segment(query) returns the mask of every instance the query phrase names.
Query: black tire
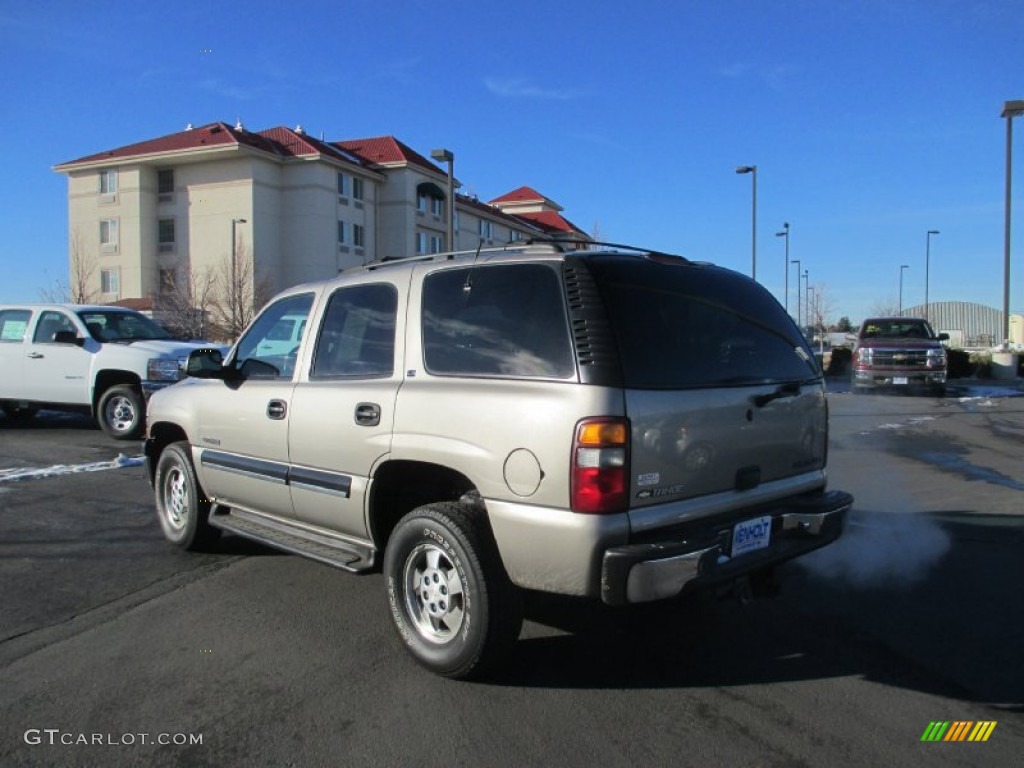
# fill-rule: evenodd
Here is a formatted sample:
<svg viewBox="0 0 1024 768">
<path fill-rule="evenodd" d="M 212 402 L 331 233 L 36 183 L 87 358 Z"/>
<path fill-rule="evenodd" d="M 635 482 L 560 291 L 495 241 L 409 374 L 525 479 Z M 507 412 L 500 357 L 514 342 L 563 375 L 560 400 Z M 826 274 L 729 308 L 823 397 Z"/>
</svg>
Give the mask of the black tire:
<svg viewBox="0 0 1024 768">
<path fill-rule="evenodd" d="M 163 450 L 157 463 L 154 480 L 155 499 L 158 518 L 165 538 L 182 549 L 191 550 L 205 549 L 219 538 L 221 531 L 209 525 L 208 521 L 211 505 L 198 483 L 187 442 L 178 442 L 169 445 Z"/>
<path fill-rule="evenodd" d="M 24 407 L 13 405 L 3 405 L 2 409 L 6 417 L 13 422 L 23 423 L 31 420 L 37 414 L 37 409 L 32 407 Z"/>
<path fill-rule="evenodd" d="M 522 625 L 521 597 L 504 570 L 486 518 L 462 503 L 444 502 L 419 507 L 405 516 L 394 529 L 386 549 L 384 567 L 391 613 L 397 632 L 417 663 L 442 676 L 455 679 L 479 676 L 492 669 L 511 653 Z"/>
<path fill-rule="evenodd" d="M 104 392 L 100 400 L 97 415 L 99 423 L 104 432 L 115 439 L 138 439 L 145 429 L 145 401 L 141 393 L 130 385 L 117 385 L 111 387 Z"/>
</svg>

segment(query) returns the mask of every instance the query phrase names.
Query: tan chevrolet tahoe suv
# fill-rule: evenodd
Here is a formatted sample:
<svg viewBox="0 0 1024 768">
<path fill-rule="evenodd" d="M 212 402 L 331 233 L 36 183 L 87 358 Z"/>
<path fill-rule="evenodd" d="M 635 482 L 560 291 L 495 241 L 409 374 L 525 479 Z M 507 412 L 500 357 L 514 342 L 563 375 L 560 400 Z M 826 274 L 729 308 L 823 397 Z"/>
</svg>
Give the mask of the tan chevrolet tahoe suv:
<svg viewBox="0 0 1024 768">
<path fill-rule="evenodd" d="M 391 617 L 404 644 L 421 665 L 450 678 L 476 675 L 497 663 L 516 641 L 522 621 L 521 589 L 590 597 L 614 605 L 652 601 L 749 577 L 837 539 L 852 497 L 826 488 L 827 409 L 822 376 L 802 335 L 780 305 L 758 283 L 731 271 L 669 255 L 619 247 L 572 251 L 552 244 L 516 244 L 504 248 L 381 262 L 283 292 L 263 309 L 222 363 L 216 351 L 192 353 L 188 379 L 152 397 L 145 451 L 160 523 L 168 540 L 187 549 L 208 546 L 224 530 L 351 571 L 383 569 Z M 292 349 L 264 345 L 306 318 L 306 332 Z"/>
</svg>

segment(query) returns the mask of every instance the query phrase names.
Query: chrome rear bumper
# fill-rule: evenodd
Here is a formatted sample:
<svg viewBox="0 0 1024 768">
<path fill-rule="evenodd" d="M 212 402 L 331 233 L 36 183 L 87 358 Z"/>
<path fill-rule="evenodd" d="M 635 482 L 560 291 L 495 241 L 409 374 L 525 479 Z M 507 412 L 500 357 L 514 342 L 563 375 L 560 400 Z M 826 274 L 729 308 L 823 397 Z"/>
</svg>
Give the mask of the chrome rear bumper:
<svg viewBox="0 0 1024 768">
<path fill-rule="evenodd" d="M 772 517 L 770 544 L 766 548 L 732 557 L 730 553 L 732 525 L 728 523 L 710 527 L 689 539 L 619 546 L 606 551 L 603 560 L 601 589 L 603 602 L 610 604 L 646 602 L 675 596 L 687 589 L 713 585 L 734 579 L 756 570 L 788 560 L 829 544 L 841 535 L 845 516 L 854 501 L 851 495 L 840 491 L 832 491 L 819 496 L 812 502 L 779 507 L 755 513 Z"/>
</svg>

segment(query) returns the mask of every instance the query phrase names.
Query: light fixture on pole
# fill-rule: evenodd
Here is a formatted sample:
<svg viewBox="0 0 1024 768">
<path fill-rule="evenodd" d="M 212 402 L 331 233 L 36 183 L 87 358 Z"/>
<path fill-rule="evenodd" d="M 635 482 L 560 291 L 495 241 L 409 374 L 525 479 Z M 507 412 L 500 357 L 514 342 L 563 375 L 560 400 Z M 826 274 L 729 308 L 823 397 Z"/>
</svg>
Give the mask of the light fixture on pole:
<svg viewBox="0 0 1024 768">
<path fill-rule="evenodd" d="M 902 308 L 903 286 L 903 281 L 904 271 L 909 268 L 909 265 L 900 265 L 899 292 L 898 315 L 902 317 Z"/>
<path fill-rule="evenodd" d="M 1013 100 L 1005 102 L 1000 116 L 1006 119 L 1006 158 L 1004 244 L 1003 328 L 1003 336 L 1004 342 L 1009 340 L 1010 316 L 1010 258 L 1011 236 L 1011 200 L 1012 178 L 1012 119 L 1024 113 L 1024 100 Z"/>
<path fill-rule="evenodd" d="M 455 251 L 455 230 L 454 221 L 455 215 L 454 180 L 453 170 L 454 162 L 454 154 L 449 150 L 441 148 L 432 150 L 431 155 L 432 159 L 447 163 L 447 250 Z"/>
<path fill-rule="evenodd" d="M 925 288 L 925 297 L 924 316 L 925 320 L 930 321 L 929 308 L 929 275 L 930 253 L 930 237 L 941 233 L 937 230 L 928 230 L 926 237 L 926 265 Z"/>
<path fill-rule="evenodd" d="M 247 220 L 243 218 L 232 218 L 231 223 L 231 278 L 230 294 L 232 334 L 238 334 L 241 329 L 238 327 L 240 310 L 238 298 L 239 279 L 237 274 L 236 235 L 236 225 L 247 223 Z"/>
<path fill-rule="evenodd" d="M 741 166 L 736 168 L 736 174 L 746 174 L 748 173 L 752 175 L 752 279 L 756 280 L 756 246 L 757 224 L 757 165 L 751 165 L 749 166 Z"/>
<path fill-rule="evenodd" d="M 785 260 L 784 264 L 785 268 L 784 289 L 784 306 L 788 315 L 788 288 L 789 254 L 789 244 L 790 226 L 788 222 L 784 222 L 783 227 L 783 231 L 776 233 L 776 237 L 785 237 Z"/>
<path fill-rule="evenodd" d="M 801 310 L 801 288 L 800 284 L 801 276 L 800 268 L 802 260 L 796 259 L 789 262 L 797 265 L 797 309 L 798 313 L 797 320 L 797 325 L 800 326 L 802 321 Z"/>
</svg>

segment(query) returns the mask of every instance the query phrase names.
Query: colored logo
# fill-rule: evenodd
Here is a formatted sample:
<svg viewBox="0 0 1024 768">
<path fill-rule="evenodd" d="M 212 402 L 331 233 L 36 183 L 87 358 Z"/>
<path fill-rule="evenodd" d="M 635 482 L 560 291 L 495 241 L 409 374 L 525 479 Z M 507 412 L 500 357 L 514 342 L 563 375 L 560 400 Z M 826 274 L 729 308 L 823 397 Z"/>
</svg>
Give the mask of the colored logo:
<svg viewBox="0 0 1024 768">
<path fill-rule="evenodd" d="M 936 742 L 940 741 L 955 742 L 971 741 L 975 742 L 988 741 L 998 721 L 931 721 L 921 737 L 921 742 Z"/>
</svg>

